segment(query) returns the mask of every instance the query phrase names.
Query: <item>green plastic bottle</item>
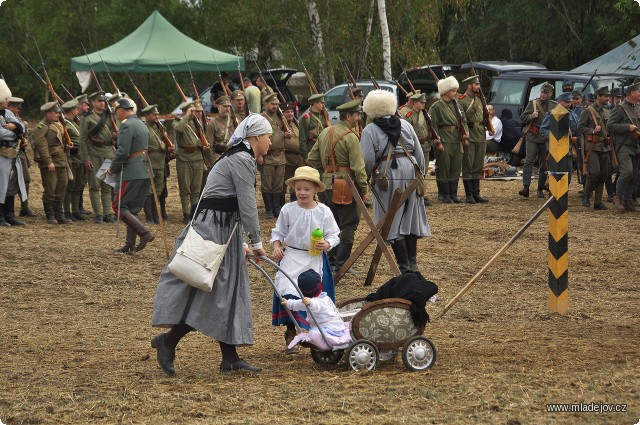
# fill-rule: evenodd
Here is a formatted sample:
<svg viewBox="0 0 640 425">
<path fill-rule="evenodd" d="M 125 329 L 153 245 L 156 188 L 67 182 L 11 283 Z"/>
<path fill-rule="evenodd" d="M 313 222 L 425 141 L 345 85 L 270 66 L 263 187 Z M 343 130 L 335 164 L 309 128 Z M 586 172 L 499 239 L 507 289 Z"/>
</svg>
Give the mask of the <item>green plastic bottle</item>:
<svg viewBox="0 0 640 425">
<path fill-rule="evenodd" d="M 309 252 L 312 255 L 316 256 L 320 255 L 321 251 L 315 249 L 315 243 L 319 241 L 323 241 L 323 234 L 322 230 L 318 227 L 311 232 L 311 239 L 310 243 Z"/>
</svg>

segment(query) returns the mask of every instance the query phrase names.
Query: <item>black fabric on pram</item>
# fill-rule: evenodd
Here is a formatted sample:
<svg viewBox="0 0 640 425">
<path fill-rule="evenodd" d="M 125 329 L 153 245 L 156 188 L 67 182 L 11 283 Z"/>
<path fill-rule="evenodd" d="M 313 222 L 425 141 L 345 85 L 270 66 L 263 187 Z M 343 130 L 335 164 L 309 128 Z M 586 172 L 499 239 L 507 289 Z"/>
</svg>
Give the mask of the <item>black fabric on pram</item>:
<svg viewBox="0 0 640 425">
<path fill-rule="evenodd" d="M 429 316 L 425 307 L 428 300 L 439 291 L 436 284 L 427 280 L 418 272 L 405 272 L 399 276 L 392 278 L 384 284 L 374 293 L 369 294 L 366 298 L 367 303 L 388 298 L 402 298 L 412 302 L 410 310 L 413 322 L 419 328 L 429 322 Z"/>
</svg>

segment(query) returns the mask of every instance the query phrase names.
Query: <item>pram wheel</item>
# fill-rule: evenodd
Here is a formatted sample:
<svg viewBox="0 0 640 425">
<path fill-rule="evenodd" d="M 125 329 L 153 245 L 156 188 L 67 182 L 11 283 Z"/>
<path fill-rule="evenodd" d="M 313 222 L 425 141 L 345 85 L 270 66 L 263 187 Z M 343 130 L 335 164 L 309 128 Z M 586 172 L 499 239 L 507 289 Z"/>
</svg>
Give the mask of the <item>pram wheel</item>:
<svg viewBox="0 0 640 425">
<path fill-rule="evenodd" d="M 334 365 L 338 363 L 342 359 L 344 350 L 328 351 L 323 351 L 315 349 L 311 349 L 311 356 L 315 363 L 323 365 Z"/>
<path fill-rule="evenodd" d="M 422 336 L 416 336 L 409 339 L 404 345 L 402 355 L 403 362 L 406 368 L 411 371 L 420 371 L 428 369 L 434 365 L 436 358 L 436 349 L 433 343 L 428 339 Z"/>
<path fill-rule="evenodd" d="M 372 371 L 376 366 L 379 359 L 379 353 L 377 347 L 372 342 L 365 340 L 357 340 L 351 344 L 347 351 L 346 364 L 352 369 L 356 371 Z"/>
</svg>

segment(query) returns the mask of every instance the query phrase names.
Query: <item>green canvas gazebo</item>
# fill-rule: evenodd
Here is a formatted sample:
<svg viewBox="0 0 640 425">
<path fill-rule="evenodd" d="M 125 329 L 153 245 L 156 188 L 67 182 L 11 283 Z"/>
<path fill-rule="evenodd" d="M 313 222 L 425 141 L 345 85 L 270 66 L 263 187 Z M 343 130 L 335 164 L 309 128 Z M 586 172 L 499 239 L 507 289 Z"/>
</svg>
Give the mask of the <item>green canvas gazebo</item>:
<svg viewBox="0 0 640 425">
<path fill-rule="evenodd" d="M 239 58 L 241 70 L 245 69 L 245 58 L 212 49 L 188 37 L 177 29 L 156 10 L 134 31 L 116 43 L 101 50 L 88 54 L 89 59 L 84 55 L 71 58 L 71 71 L 90 71 L 90 62 L 95 72 L 107 72 L 102 60 L 106 63 L 110 72 L 168 72 L 167 62 L 174 72 L 188 72 L 188 64 L 192 71 L 208 72 L 217 70 L 216 63 L 221 70 L 236 70 Z"/>
</svg>

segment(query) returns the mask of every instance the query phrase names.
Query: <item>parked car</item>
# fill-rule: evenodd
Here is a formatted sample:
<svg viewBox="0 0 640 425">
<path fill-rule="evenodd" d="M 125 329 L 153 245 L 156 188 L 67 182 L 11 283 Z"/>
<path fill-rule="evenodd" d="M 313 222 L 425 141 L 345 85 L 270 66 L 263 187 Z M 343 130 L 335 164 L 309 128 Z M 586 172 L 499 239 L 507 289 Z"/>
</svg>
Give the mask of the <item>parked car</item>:
<svg viewBox="0 0 640 425">
<path fill-rule="evenodd" d="M 343 83 L 332 88 L 326 92 L 324 97 L 325 107 L 328 113 L 331 124 L 336 124 L 339 120 L 339 113 L 336 108 L 340 105 L 351 100 L 348 89 L 349 84 Z M 375 89 L 371 80 L 356 80 L 356 85 L 363 90 L 363 95 L 366 96 L 371 91 Z M 381 80 L 377 82 L 379 83 L 382 89 L 398 94 L 398 89 L 394 82 Z"/>
<path fill-rule="evenodd" d="M 599 75 L 595 76 L 559 71 L 522 71 L 520 72 L 505 72 L 493 77 L 490 90 L 486 100 L 494 106 L 495 114 L 503 121 L 503 135 L 500 145 L 505 152 L 510 152 L 521 136 L 522 124 L 520 118 L 529 101 L 539 97 L 541 85 L 547 81 L 555 87 L 554 96 L 562 92 L 562 82 L 567 79 L 573 81 L 575 90 L 581 90 L 584 95 L 592 93 L 598 88 L 604 86 L 619 86 L 627 83 L 634 78 L 621 75 Z"/>
<path fill-rule="evenodd" d="M 302 98 L 296 96 L 287 84 L 294 75 L 298 74 L 298 70 L 290 68 L 274 68 L 270 69 L 265 69 L 251 75 L 251 78 L 255 85 L 255 81 L 258 76 L 262 76 L 267 84 L 276 91 L 276 86 L 285 98 L 287 102 L 294 102 L 296 105 L 295 115 L 299 115 Z"/>
</svg>

